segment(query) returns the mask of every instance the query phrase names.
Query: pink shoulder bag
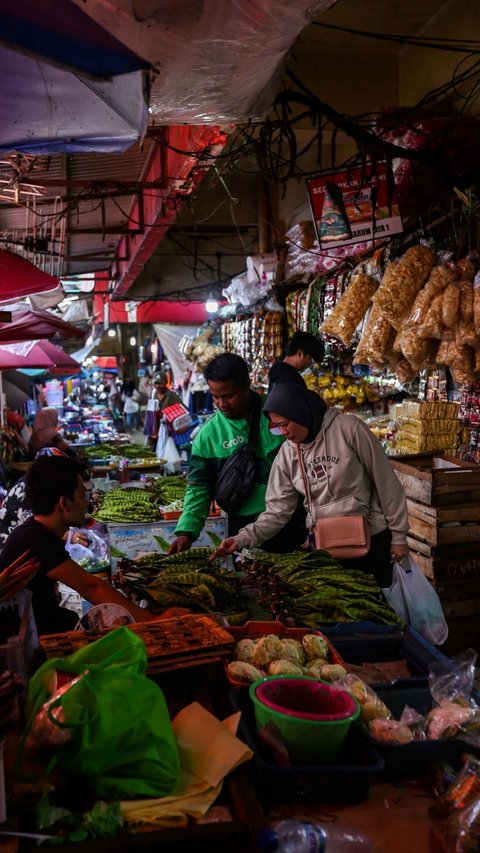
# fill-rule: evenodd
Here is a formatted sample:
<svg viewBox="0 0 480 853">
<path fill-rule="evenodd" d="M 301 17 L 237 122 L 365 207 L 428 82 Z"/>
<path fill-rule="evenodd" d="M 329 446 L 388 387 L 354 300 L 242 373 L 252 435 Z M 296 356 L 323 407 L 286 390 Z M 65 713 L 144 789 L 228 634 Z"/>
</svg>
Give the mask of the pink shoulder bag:
<svg viewBox="0 0 480 853">
<path fill-rule="evenodd" d="M 353 515 L 339 515 L 316 519 L 309 485 L 300 446 L 296 444 L 297 453 L 304 485 L 311 522 L 311 532 L 314 538 L 315 550 L 327 550 L 333 557 L 340 559 L 351 559 L 366 556 L 370 549 L 370 529 L 368 519 L 364 516 L 359 514 Z"/>
</svg>

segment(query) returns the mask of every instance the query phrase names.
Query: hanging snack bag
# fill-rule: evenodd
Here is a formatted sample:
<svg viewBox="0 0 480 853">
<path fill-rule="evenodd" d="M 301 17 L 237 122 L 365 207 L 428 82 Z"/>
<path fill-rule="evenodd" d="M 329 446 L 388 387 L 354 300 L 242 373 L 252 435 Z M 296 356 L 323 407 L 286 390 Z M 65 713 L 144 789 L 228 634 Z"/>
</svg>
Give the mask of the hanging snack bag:
<svg viewBox="0 0 480 853">
<path fill-rule="evenodd" d="M 466 322 L 469 322 L 473 320 L 473 282 L 465 278 L 464 278 L 459 281 L 460 296 L 460 319 Z"/>
<path fill-rule="evenodd" d="M 378 280 L 362 272 L 352 274 L 349 284 L 330 314 L 324 321 L 320 328 L 321 333 L 332 335 L 337 338 L 346 346 L 350 344 L 356 329 L 368 310 L 372 298 L 378 287 Z"/>
<path fill-rule="evenodd" d="M 445 301 L 450 284 L 444 292 L 437 295 L 433 299 L 421 325 L 417 329 L 418 334 L 424 338 L 433 338 L 442 339 L 444 330 L 444 317 Z M 457 302 L 457 310 L 458 308 L 458 300 Z"/>
<path fill-rule="evenodd" d="M 355 363 L 367 363 L 373 366 L 380 368 L 384 367 L 388 362 L 388 355 L 392 353 L 392 349 L 395 336 L 395 331 L 383 313 L 379 306 L 374 303 L 367 321 L 364 327 L 357 352 L 353 361 Z M 359 351 L 361 354 L 360 358 L 367 357 L 368 361 L 359 360 Z"/>
<path fill-rule="evenodd" d="M 413 381 L 418 371 L 404 358 L 396 364 L 395 369 L 395 374 L 399 382 L 403 384 Z"/>
<path fill-rule="evenodd" d="M 442 322 L 445 327 L 449 329 L 453 328 L 458 321 L 459 317 L 461 291 L 457 282 L 451 282 L 447 287 L 443 295 L 442 310 Z"/>
<path fill-rule="evenodd" d="M 399 329 L 402 322 L 409 312 L 418 293 L 426 282 L 433 265 L 435 256 L 432 250 L 425 246 L 420 245 L 411 248 L 398 260 L 388 264 L 379 287 L 374 298 L 375 303 L 389 319 L 390 323 L 395 329 Z"/>
<path fill-rule="evenodd" d="M 432 270 L 425 286 L 421 289 L 416 298 L 410 313 L 404 322 L 411 323 L 421 326 L 425 318 L 434 298 L 443 292 L 448 285 L 456 278 L 454 272 L 451 268 L 444 265 L 436 265 Z"/>
<path fill-rule="evenodd" d="M 478 335 L 480 335 L 480 272 L 478 272 L 474 279 L 473 296 L 473 306 L 474 320 L 475 330 Z"/>
</svg>

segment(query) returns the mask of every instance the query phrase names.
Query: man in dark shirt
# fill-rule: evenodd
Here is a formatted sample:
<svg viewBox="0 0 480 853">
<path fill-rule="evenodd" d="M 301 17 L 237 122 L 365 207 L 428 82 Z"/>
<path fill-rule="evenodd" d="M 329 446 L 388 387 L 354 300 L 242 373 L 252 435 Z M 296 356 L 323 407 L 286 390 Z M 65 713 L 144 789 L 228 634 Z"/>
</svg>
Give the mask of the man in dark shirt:
<svg viewBox="0 0 480 853">
<path fill-rule="evenodd" d="M 322 358 L 322 347 L 320 341 L 310 333 L 300 331 L 293 334 L 287 346 L 286 356 L 283 361 L 275 362 L 270 369 L 268 377 L 269 381 L 268 394 L 277 385 L 281 383 L 295 383 L 306 387 L 300 372 L 305 370 L 312 362 L 320 362 Z"/>
<path fill-rule="evenodd" d="M 77 591 L 81 596 L 94 605 L 105 603 L 122 605 L 138 622 L 156 618 L 153 614 L 132 603 L 105 581 L 89 573 L 71 558 L 65 548 L 62 538 L 70 526 L 80 527 L 84 524 L 88 495 L 88 491 L 82 478 L 84 467 L 73 459 L 54 456 L 43 456 L 34 461 L 26 477 L 26 496 L 34 515 L 15 528 L 8 537 L 0 553 L 0 571 L 9 566 L 27 551 L 41 566 L 26 587 L 33 592 L 32 603 L 38 634 L 62 632 L 74 628 L 78 620 L 77 614 L 59 606 L 56 583 L 60 582 Z"/>
</svg>

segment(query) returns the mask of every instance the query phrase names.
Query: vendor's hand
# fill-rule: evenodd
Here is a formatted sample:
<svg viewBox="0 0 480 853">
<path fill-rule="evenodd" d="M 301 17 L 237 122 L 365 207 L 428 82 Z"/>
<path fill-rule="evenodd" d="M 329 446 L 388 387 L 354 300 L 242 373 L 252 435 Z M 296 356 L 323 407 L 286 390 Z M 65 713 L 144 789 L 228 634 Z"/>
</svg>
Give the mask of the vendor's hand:
<svg viewBox="0 0 480 853">
<path fill-rule="evenodd" d="M 175 539 L 170 547 L 168 552 L 168 556 L 177 553 L 185 551 L 190 549 L 192 544 L 193 539 L 190 535 L 186 534 L 182 534 Z"/>
<path fill-rule="evenodd" d="M 236 539 L 234 537 L 230 537 L 223 540 L 218 548 L 218 552 L 225 554 L 233 554 L 238 548 Z"/>
<path fill-rule="evenodd" d="M 391 544 L 391 554 L 393 562 L 400 562 L 404 557 L 408 555 L 409 549 L 407 544 Z"/>
</svg>

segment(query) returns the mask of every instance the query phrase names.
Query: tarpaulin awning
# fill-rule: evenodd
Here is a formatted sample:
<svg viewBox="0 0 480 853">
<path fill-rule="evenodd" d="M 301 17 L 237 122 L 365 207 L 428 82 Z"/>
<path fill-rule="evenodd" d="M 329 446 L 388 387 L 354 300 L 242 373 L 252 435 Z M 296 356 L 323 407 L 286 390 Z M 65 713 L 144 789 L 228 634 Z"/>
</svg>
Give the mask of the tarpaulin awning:
<svg viewBox="0 0 480 853">
<path fill-rule="evenodd" d="M 118 367 L 116 358 L 108 356 L 98 356 L 93 358 L 93 360 L 96 368 L 102 370 L 117 370 Z"/>
<path fill-rule="evenodd" d="M 33 311 L 24 310 L 12 313 L 12 323 L 0 323 L 0 344 L 45 338 L 50 338 L 55 336 L 65 338 L 82 338 L 84 333 L 75 326 L 65 322 L 59 317 L 46 311 Z"/>
<path fill-rule="evenodd" d="M 1 30 L 0 41 L 32 55 L 44 58 L 57 64 L 98 77 L 106 78 L 148 68 L 150 64 L 138 56 L 69 0 L 24 0 L 14 3 L 10 0 L 0 0 Z"/>
<path fill-rule="evenodd" d="M 30 396 L 14 384 L 4 379 L 3 382 L 3 391 L 6 397 L 6 401 L 8 406 L 13 409 L 20 408 L 30 401 Z"/>
<path fill-rule="evenodd" d="M 47 369 L 52 366 L 52 362 L 48 355 L 39 349 L 32 355 L 31 351 L 18 350 L 19 344 L 10 344 L 5 347 L 0 345 L 0 370 L 11 369 Z"/>
<path fill-rule="evenodd" d="M 0 302 L 12 299 L 19 299 L 37 293 L 51 291 L 60 285 L 59 279 L 46 273 L 19 255 L 5 250 L 0 250 Z"/>
<path fill-rule="evenodd" d="M 80 364 L 60 347 L 47 340 L 40 340 L 33 349 L 37 347 L 41 349 L 52 361 L 52 366 L 49 371 L 55 374 L 67 374 L 78 373 L 82 370 Z"/>
<path fill-rule="evenodd" d="M 59 347 L 52 344 L 48 341 L 31 341 L 0 346 L 0 370 L 9 369 L 45 369 L 52 373 L 80 373 L 80 365 Z"/>
<path fill-rule="evenodd" d="M 148 76 L 145 70 L 149 65 L 118 41 L 69 0 L 24 0 L 20 3 L 0 0 L 1 27 L 0 32 L 0 152 L 21 151 L 31 154 L 90 152 L 106 153 L 121 152 L 143 137 L 148 119 Z M 100 80 L 81 74 L 96 75 Z M 74 69 L 60 67 L 58 63 Z"/>
</svg>

